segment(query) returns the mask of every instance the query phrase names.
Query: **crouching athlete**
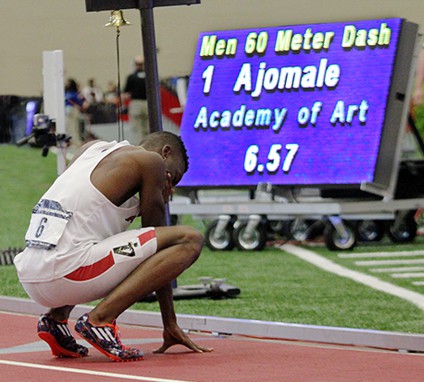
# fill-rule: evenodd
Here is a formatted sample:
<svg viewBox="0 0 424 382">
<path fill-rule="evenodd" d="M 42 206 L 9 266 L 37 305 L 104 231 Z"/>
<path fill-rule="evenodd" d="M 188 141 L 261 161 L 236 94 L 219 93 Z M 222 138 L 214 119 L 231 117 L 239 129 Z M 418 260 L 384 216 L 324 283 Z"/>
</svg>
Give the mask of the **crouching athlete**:
<svg viewBox="0 0 424 382">
<path fill-rule="evenodd" d="M 212 351 L 195 344 L 178 326 L 174 309 L 171 283 L 199 257 L 203 244 L 201 233 L 188 226 L 166 226 L 166 205 L 173 190 L 189 167 L 186 149 L 180 137 L 168 132 L 157 132 L 146 136 L 140 146 L 133 146 L 126 142 L 111 142 L 95 141 L 85 144 L 76 155 L 70 165 L 56 180 L 33 209 L 30 224 L 25 237 L 27 246 L 14 260 L 20 281 L 30 297 L 50 310 L 39 318 L 37 335 L 48 343 L 54 355 L 60 357 L 81 357 L 87 355 L 88 349 L 75 341 L 67 324 L 70 313 L 75 305 L 102 299 L 94 309 L 80 317 L 75 324 L 76 332 L 98 350 L 115 361 L 130 361 L 143 359 L 142 350 L 125 347 L 121 342 L 116 320 L 121 313 L 150 293 L 155 292 L 160 306 L 163 324 L 163 344 L 156 352 L 162 353 L 175 344 L 181 344 L 196 352 Z M 130 223 L 141 215 L 142 228 L 128 230 Z"/>
</svg>

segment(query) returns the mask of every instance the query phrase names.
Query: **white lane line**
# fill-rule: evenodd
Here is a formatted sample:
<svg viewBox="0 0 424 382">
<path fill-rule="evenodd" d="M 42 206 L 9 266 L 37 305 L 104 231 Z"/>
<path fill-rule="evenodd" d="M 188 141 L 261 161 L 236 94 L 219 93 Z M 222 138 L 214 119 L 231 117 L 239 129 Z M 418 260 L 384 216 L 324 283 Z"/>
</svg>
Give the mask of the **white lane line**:
<svg viewBox="0 0 424 382">
<path fill-rule="evenodd" d="M 381 280 L 375 277 L 345 268 L 323 257 L 312 251 L 289 244 L 285 244 L 279 247 L 288 253 L 292 254 L 326 271 L 348 278 L 377 290 L 393 295 L 408 301 L 415 305 L 424 311 L 424 295 L 392 284 Z"/>
<path fill-rule="evenodd" d="M 49 351 L 50 349 L 48 345 L 43 341 L 36 341 L 38 342 L 29 343 L 21 345 L 14 346 L 9 348 L 0 348 L 0 354 L 11 354 L 24 353 L 45 351 Z M 152 343 L 156 343 L 160 344 L 162 342 L 162 338 L 146 338 L 142 339 L 138 338 L 132 339 L 126 339 L 122 341 L 124 345 L 143 345 Z M 84 340 L 79 338 L 77 342 L 89 348 L 93 348 L 90 344 Z M 203 338 L 198 340 L 205 340 Z"/>
<path fill-rule="evenodd" d="M 412 272 L 410 273 L 395 273 L 391 275 L 391 277 L 396 278 L 419 278 L 424 277 L 424 273 L 422 272 Z"/>
<path fill-rule="evenodd" d="M 412 282 L 413 285 L 419 286 L 423 286 L 424 285 L 424 281 L 415 281 L 417 282 Z"/>
<path fill-rule="evenodd" d="M 364 261 L 358 261 L 354 263 L 355 265 L 362 266 L 368 266 L 389 265 L 399 265 L 406 264 L 404 265 L 420 264 L 424 264 L 424 259 L 418 259 L 416 260 L 378 260 L 372 261 L 374 260 Z"/>
<path fill-rule="evenodd" d="M 179 380 L 158 378 L 124 374 L 103 372 L 83 369 L 77 369 L 44 365 L 35 364 L 31 363 L 18 362 L 5 360 L 0 360 L 0 364 L 24 367 L 41 369 L 73 373 L 99 376 L 137 381 L 160 382 L 190 382 Z M 66 379 L 62 377 L 59 379 Z"/>
<path fill-rule="evenodd" d="M 415 251 L 409 251 L 398 253 L 400 252 L 378 252 L 356 253 L 351 253 L 347 254 L 341 253 L 337 255 L 340 258 L 371 258 L 394 257 L 405 257 L 424 256 L 424 250 L 419 250 Z"/>
<path fill-rule="evenodd" d="M 422 266 L 418 266 L 414 267 L 402 267 L 382 268 L 373 268 L 369 269 L 370 272 L 375 273 L 386 273 L 409 272 L 424 271 L 424 267 Z"/>
</svg>

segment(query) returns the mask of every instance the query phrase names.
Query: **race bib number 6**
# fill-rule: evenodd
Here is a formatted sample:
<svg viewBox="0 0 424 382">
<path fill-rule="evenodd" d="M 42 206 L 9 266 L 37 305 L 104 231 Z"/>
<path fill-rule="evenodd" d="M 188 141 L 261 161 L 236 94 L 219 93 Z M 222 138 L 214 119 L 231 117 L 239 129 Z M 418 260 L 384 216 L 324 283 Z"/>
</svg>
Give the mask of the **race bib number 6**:
<svg viewBox="0 0 424 382">
<path fill-rule="evenodd" d="M 60 203 L 52 200 L 42 199 L 33 209 L 29 228 L 26 234 L 25 239 L 28 247 L 46 249 L 50 249 L 56 246 L 64 231 L 67 224 L 72 216 L 72 213 L 63 209 Z"/>
</svg>

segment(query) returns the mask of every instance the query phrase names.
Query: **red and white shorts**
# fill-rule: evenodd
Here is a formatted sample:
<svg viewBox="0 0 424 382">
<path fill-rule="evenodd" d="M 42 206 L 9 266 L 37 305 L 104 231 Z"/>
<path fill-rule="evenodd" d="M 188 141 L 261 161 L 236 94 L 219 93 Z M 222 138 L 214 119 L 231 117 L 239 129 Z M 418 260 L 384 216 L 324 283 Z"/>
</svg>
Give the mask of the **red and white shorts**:
<svg viewBox="0 0 424 382">
<path fill-rule="evenodd" d="M 22 283 L 25 290 L 32 299 L 41 305 L 52 308 L 68 305 L 75 305 L 90 302 L 104 297 L 126 278 L 141 263 L 157 252 L 157 243 L 155 229 L 150 227 L 136 230 L 131 230 L 115 235 L 96 244 L 90 248 L 87 262 L 74 271 L 59 279 L 47 282 L 27 283 Z"/>
</svg>

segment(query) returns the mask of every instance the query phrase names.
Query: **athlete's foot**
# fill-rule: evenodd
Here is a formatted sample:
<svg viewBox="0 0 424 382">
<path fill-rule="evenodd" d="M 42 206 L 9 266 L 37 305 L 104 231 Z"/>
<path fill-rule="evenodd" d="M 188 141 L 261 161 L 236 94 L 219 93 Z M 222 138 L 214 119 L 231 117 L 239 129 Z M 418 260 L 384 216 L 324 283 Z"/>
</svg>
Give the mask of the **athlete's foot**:
<svg viewBox="0 0 424 382">
<path fill-rule="evenodd" d="M 115 320 L 112 324 L 100 325 L 95 325 L 90 322 L 88 314 L 85 314 L 77 320 L 75 327 L 77 333 L 99 351 L 114 361 L 119 362 L 137 361 L 142 360 L 144 355 L 142 351 L 134 348 L 128 348 L 123 345 L 120 339 L 119 329 Z"/>
<path fill-rule="evenodd" d="M 47 342 L 51 349 L 53 356 L 60 357 L 70 357 L 75 358 L 87 356 L 88 350 L 85 346 L 79 345 L 75 340 L 70 331 L 66 321 L 58 321 L 54 319 L 48 314 L 44 314 L 39 318 L 37 329 L 39 337 L 46 342 Z"/>
</svg>

